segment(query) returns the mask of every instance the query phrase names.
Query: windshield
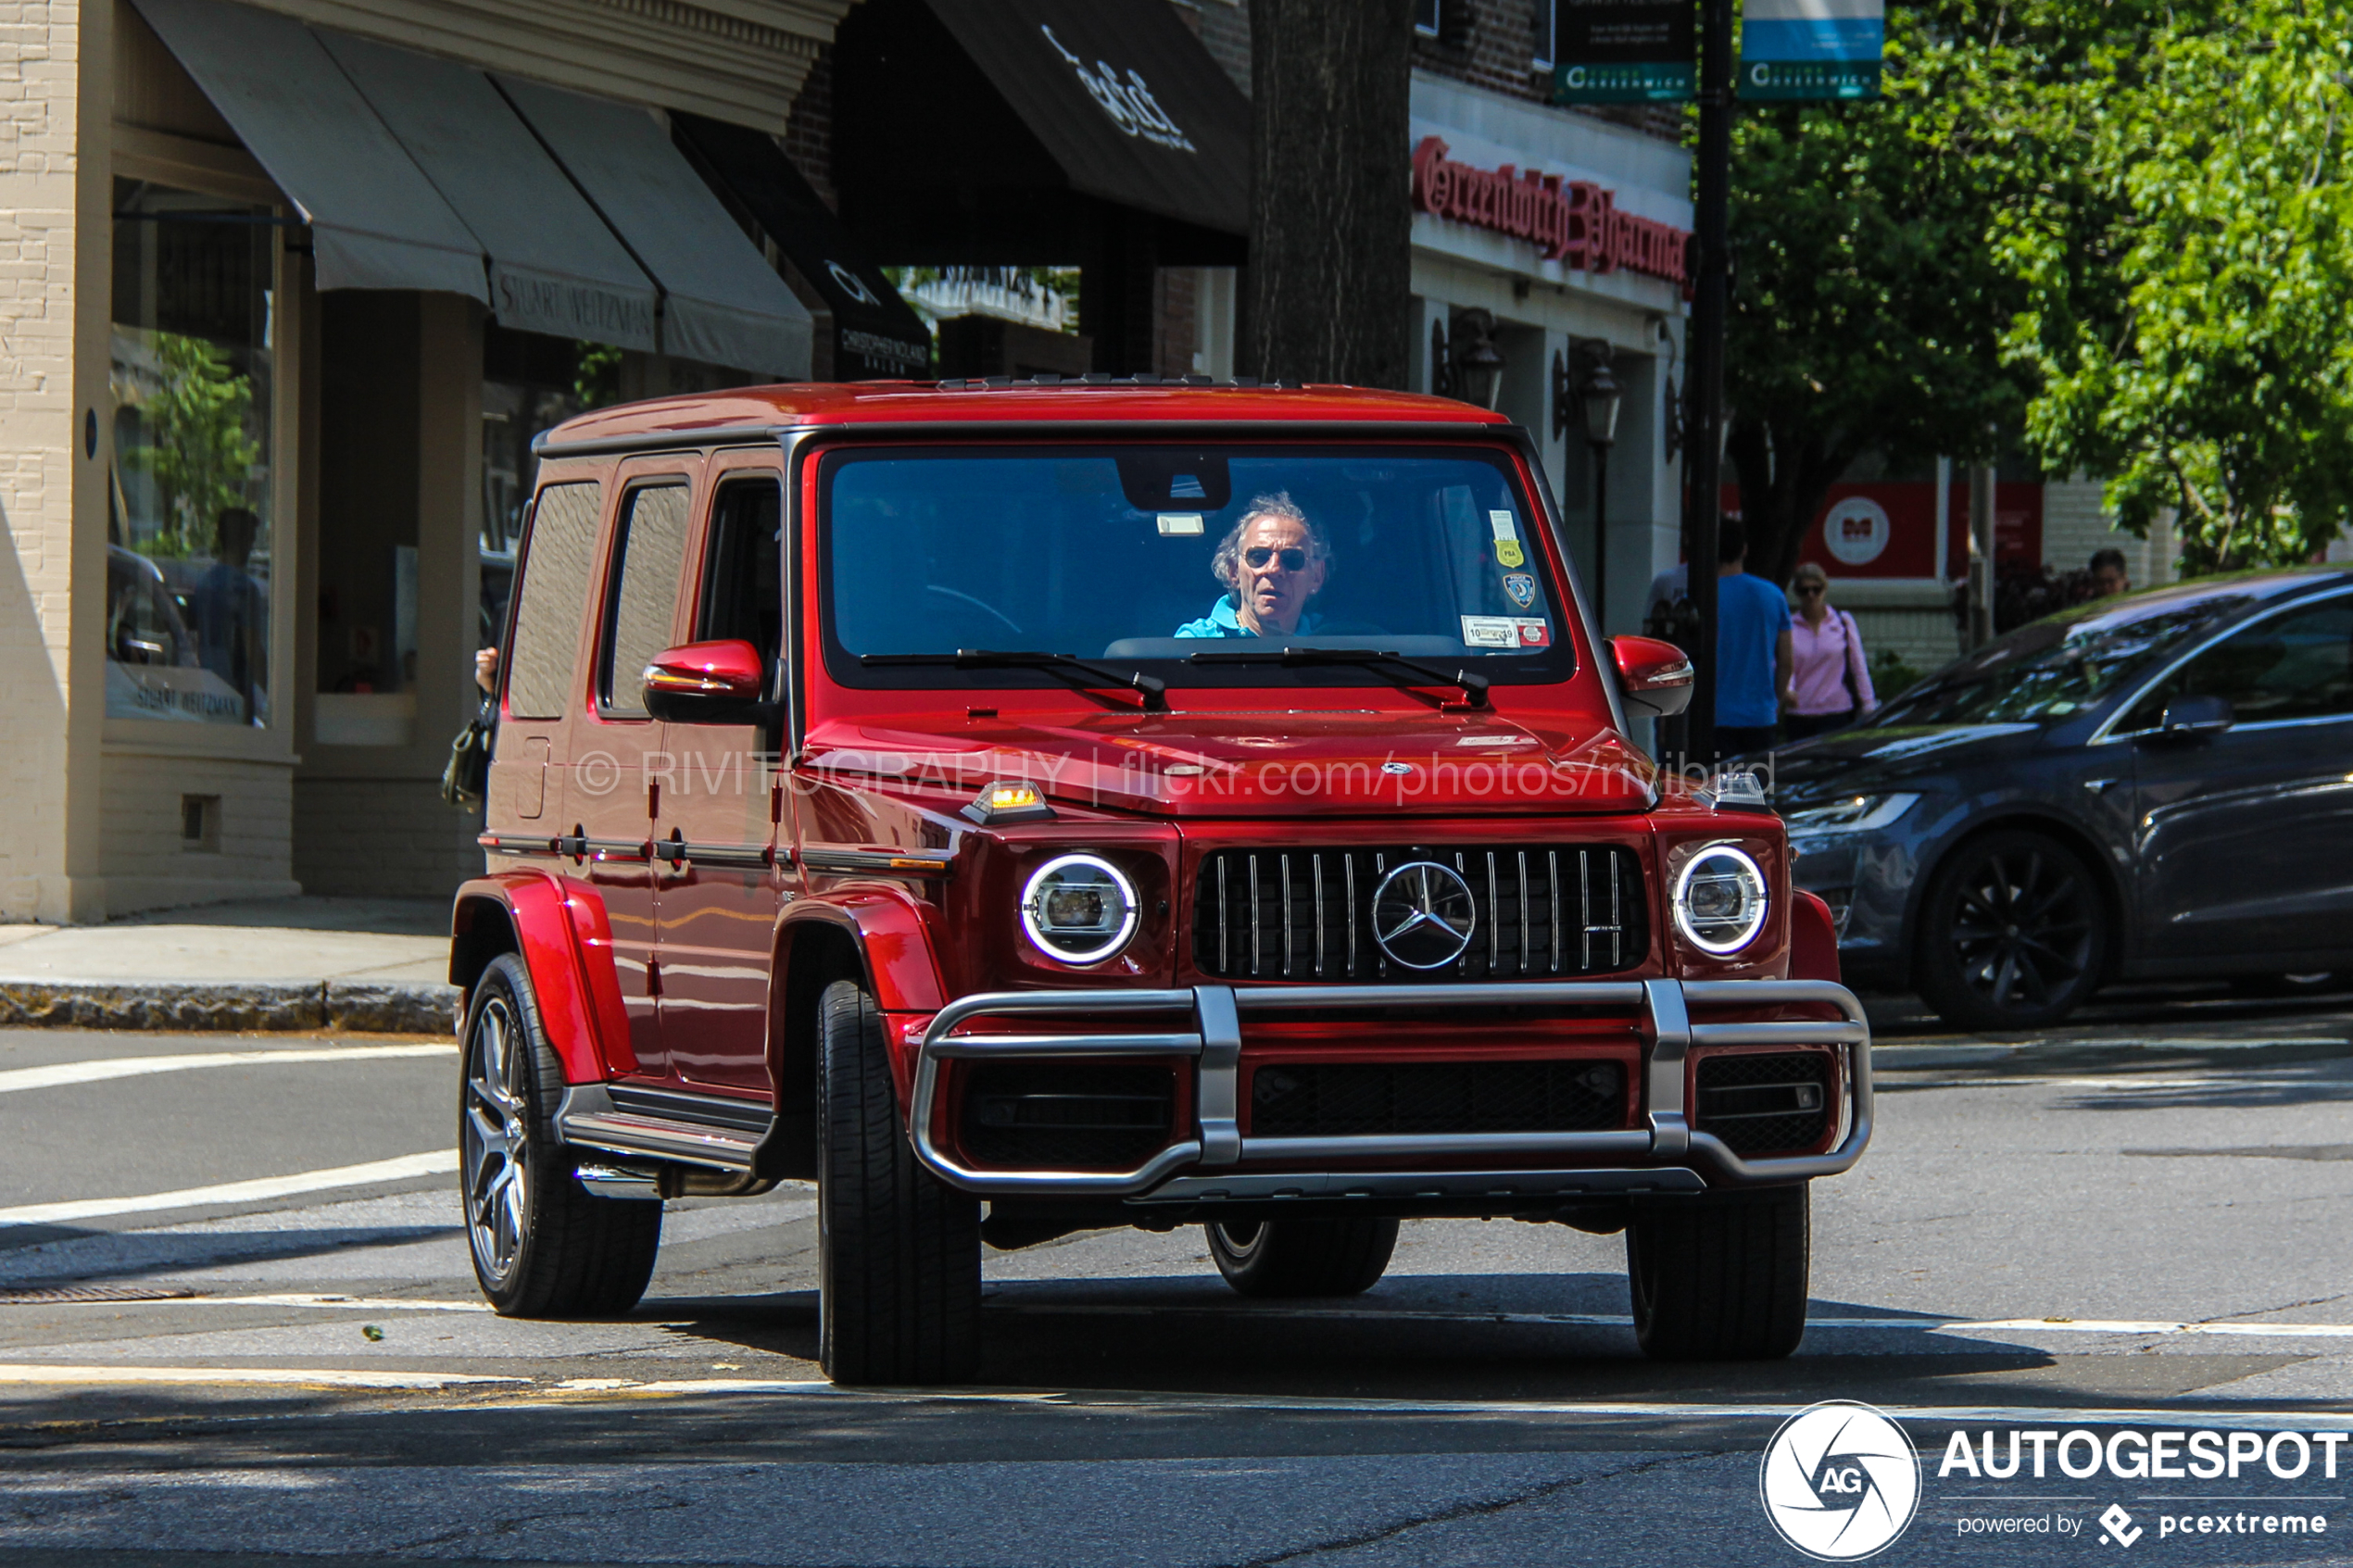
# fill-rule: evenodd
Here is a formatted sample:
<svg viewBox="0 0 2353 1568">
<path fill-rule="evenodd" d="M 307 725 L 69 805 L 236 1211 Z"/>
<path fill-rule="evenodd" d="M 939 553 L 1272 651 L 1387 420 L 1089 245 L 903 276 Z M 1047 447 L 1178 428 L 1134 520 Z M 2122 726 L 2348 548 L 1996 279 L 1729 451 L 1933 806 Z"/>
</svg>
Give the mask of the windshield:
<svg viewBox="0 0 2353 1568">
<path fill-rule="evenodd" d="M 1293 684 L 1373 686 L 1394 680 L 1358 661 L 1277 664 L 1281 647 L 1375 652 L 1476 671 L 1496 684 L 1562 680 L 1571 669 L 1564 596 L 1541 544 L 1541 528 L 1502 450 L 1155 445 L 855 450 L 829 454 L 821 470 L 828 669 L 846 684 L 1032 686 L 1061 683 L 1032 669 L 953 667 L 959 651 L 1054 653 L 1179 685 Z M 1269 662 L 1208 657 L 1255 651 Z"/>
<path fill-rule="evenodd" d="M 2249 595 L 2208 592 L 2193 598 L 2166 594 L 2116 604 L 2088 606 L 2022 627 L 1923 683 L 1889 705 L 1873 722 L 1876 727 L 2062 721 L 2109 697 L 2138 672 L 2250 602 Z"/>
</svg>

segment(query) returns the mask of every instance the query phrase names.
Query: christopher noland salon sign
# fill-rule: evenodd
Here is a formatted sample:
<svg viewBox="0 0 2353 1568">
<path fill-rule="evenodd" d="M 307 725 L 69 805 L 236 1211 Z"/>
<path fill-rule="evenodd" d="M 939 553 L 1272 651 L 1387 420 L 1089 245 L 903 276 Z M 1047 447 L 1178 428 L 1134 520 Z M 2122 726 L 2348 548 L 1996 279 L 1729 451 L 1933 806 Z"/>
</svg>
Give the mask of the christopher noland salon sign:
<svg viewBox="0 0 2353 1568">
<path fill-rule="evenodd" d="M 1535 243 L 1545 259 L 1563 261 L 1571 268 L 1602 274 L 1620 268 L 1685 285 L 1691 232 L 1617 209 L 1614 192 L 1597 184 L 1507 166 L 1486 170 L 1446 158 L 1447 143 L 1431 135 L 1416 145 L 1413 160 L 1413 201 L 1417 209 Z"/>
</svg>

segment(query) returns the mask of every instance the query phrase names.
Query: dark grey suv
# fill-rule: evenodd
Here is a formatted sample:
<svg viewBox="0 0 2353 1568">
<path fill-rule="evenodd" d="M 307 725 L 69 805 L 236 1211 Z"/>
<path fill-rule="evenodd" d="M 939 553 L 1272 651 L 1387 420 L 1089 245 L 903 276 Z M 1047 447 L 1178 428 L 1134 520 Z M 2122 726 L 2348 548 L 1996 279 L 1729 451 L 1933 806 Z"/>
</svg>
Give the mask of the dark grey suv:
<svg viewBox="0 0 2353 1568">
<path fill-rule="evenodd" d="M 2220 975 L 2259 990 L 2305 985 L 2353 965 L 2353 571 L 2312 569 L 2208 579 L 2094 603 L 2019 629 L 1920 683 L 1868 723 L 1780 750 L 1770 776 L 1797 857 L 1796 882 L 1831 903 L 1850 985 L 1916 988 L 1951 1023 L 1977 1029 L 2031 1029 L 2056 1023 L 2108 980 Z"/>
</svg>

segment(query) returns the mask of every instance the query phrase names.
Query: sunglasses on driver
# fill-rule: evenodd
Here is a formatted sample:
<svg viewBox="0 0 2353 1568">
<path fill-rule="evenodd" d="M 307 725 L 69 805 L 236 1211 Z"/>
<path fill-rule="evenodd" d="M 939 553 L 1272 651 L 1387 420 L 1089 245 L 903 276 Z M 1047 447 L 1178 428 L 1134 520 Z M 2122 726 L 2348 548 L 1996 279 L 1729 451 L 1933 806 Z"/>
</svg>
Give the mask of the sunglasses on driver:
<svg viewBox="0 0 2353 1568">
<path fill-rule="evenodd" d="M 1252 546 L 1242 552 L 1243 559 L 1250 568 L 1256 570 L 1266 568 L 1270 560 L 1278 558 L 1282 570 L 1294 572 L 1302 571 L 1308 562 L 1308 551 L 1300 547 L 1287 547 L 1279 550 L 1267 546 Z"/>
</svg>

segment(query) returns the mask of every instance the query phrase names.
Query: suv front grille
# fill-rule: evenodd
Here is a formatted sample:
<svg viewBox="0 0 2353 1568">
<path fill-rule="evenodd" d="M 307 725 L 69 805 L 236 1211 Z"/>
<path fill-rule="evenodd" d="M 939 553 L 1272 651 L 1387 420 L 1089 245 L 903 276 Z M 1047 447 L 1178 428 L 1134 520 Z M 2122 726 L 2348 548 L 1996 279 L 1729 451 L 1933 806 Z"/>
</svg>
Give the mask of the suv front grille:
<svg viewBox="0 0 2353 1568">
<path fill-rule="evenodd" d="M 1213 851 L 1200 864 L 1193 935 L 1195 964 L 1205 975 L 1234 979 L 1445 984 L 1484 980 L 1548 979 L 1613 972 L 1638 965 L 1648 950 L 1641 863 L 1631 849 L 1617 847 L 1508 846 L 1453 849 L 1306 850 L 1270 848 Z M 1430 969 L 1392 960 L 1380 945 L 1374 917 L 1375 896 L 1389 874 L 1420 860 L 1451 870 L 1469 890 L 1474 920 L 1460 957 Z"/>
<path fill-rule="evenodd" d="M 1628 1116 L 1623 1067 L 1615 1060 L 1490 1060 L 1421 1063 L 1288 1063 L 1258 1067 L 1252 1074 L 1251 1135 L 1257 1137 L 1478 1133 L 1571 1132 L 1623 1126 Z"/>
<path fill-rule="evenodd" d="M 1782 1053 L 1712 1055 L 1700 1059 L 1695 1070 L 1696 1098 L 1693 1129 L 1716 1135 L 1739 1156 L 1806 1149 L 1819 1144 L 1830 1127 L 1830 1057 L 1823 1051 Z"/>
<path fill-rule="evenodd" d="M 962 1106 L 961 1135 L 965 1152 L 980 1164 L 1000 1168 L 1122 1170 L 1140 1165 L 1170 1141 L 1175 1100 L 1173 1073 L 1163 1065 L 1032 1061 L 981 1062 L 966 1077 Z"/>
</svg>

